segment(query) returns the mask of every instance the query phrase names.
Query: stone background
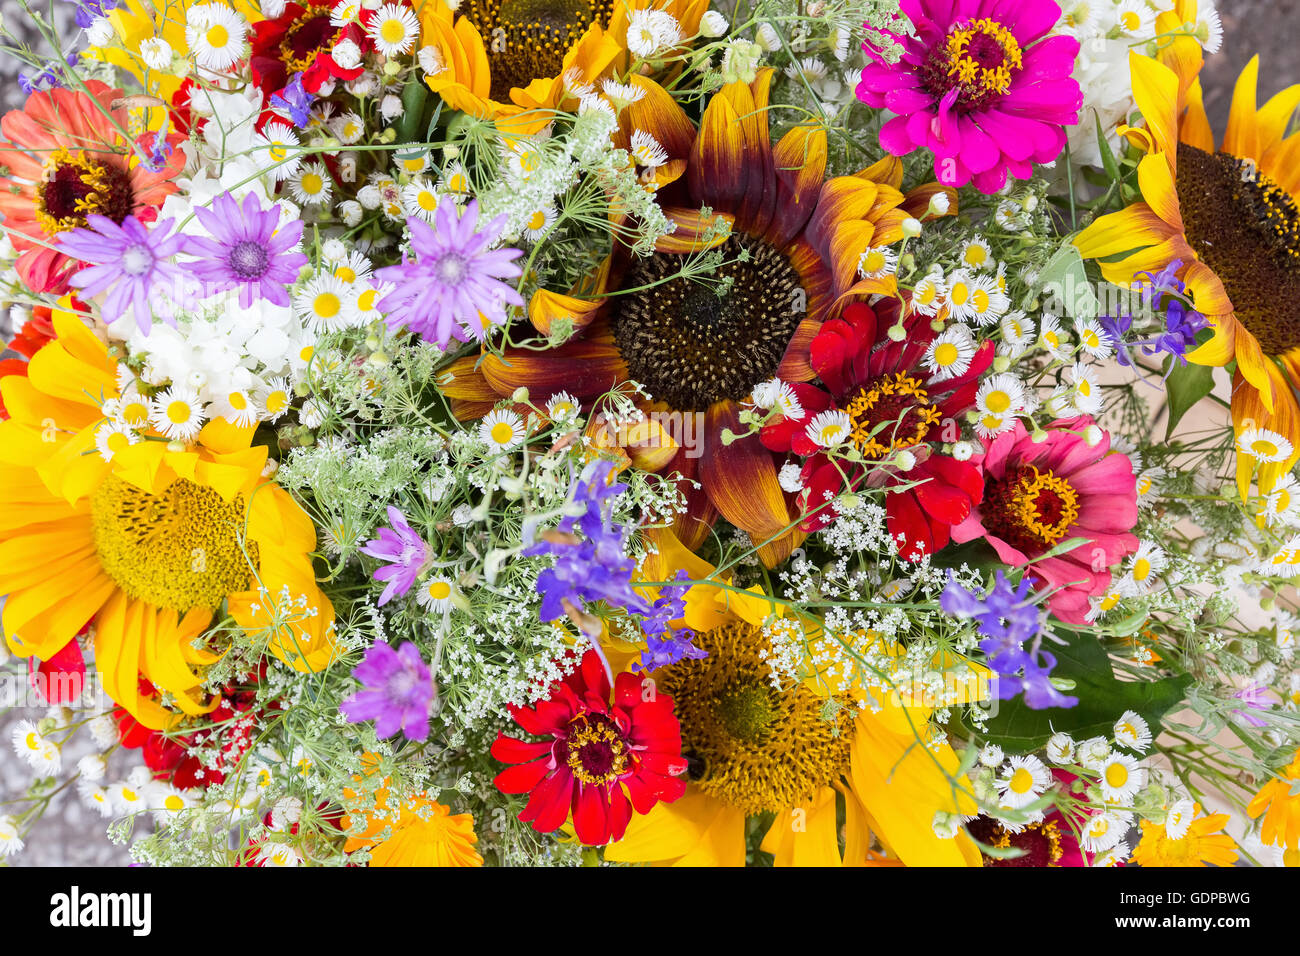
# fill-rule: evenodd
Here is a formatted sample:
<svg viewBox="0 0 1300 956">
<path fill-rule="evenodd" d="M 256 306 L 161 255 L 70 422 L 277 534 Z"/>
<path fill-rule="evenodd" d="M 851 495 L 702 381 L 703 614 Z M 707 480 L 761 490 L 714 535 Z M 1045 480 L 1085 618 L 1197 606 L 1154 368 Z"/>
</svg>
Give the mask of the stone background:
<svg viewBox="0 0 1300 956">
<path fill-rule="evenodd" d="M 1260 55 L 1259 103 L 1263 102 L 1286 85 L 1300 81 L 1300 0 L 1219 0 L 1226 35 L 1222 51 L 1209 58 L 1202 75 L 1205 101 L 1216 134 L 1221 135 L 1226 123 L 1232 91 L 1237 75 L 1255 53 Z M 124 848 L 110 844 L 104 836 L 103 821 L 69 792 L 60 796 L 30 834 L 26 851 L 8 862 L 17 866 L 56 865 L 91 866 L 121 865 L 129 861 Z M 24 791 L 31 778 L 26 766 L 19 763 L 9 745 L 9 728 L 21 718 L 40 719 L 41 711 L 0 711 L 0 812 L 4 812 L 4 801 Z M 24 95 L 15 80 L 20 64 L 0 54 L 0 106 L 6 109 L 21 105 Z M 27 16 L 13 0 L 0 0 L 0 8 L 6 28 L 17 33 Z M 75 739 L 65 752 L 67 763 L 74 764 L 89 748 Z M 55 1 L 56 22 L 70 23 L 71 4 Z M 121 757 L 114 764 L 127 764 Z"/>
</svg>

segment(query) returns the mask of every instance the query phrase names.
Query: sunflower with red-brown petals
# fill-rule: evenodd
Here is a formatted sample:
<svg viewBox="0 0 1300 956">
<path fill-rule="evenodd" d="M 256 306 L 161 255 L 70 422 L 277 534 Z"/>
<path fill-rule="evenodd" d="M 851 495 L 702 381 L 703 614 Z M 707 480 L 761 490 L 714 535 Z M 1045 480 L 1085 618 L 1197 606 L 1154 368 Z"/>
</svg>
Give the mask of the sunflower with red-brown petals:
<svg viewBox="0 0 1300 956">
<path fill-rule="evenodd" d="M 525 732 L 545 739 L 533 743 L 500 734 L 490 750 L 495 759 L 514 765 L 496 776 L 496 786 L 506 794 L 530 794 L 520 819 L 544 834 L 560 829 L 570 817 L 578 839 L 586 845 L 602 845 L 622 838 L 633 813 L 646 814 L 659 802 L 673 802 L 685 792 L 686 761 L 682 756 L 681 733 L 671 696 L 644 693 L 645 678 L 629 673 L 618 674 L 611 702 L 610 685 L 600 654 L 588 650 L 577 669 L 551 687 L 549 696 L 532 707 L 512 707 L 512 717 Z"/>
</svg>

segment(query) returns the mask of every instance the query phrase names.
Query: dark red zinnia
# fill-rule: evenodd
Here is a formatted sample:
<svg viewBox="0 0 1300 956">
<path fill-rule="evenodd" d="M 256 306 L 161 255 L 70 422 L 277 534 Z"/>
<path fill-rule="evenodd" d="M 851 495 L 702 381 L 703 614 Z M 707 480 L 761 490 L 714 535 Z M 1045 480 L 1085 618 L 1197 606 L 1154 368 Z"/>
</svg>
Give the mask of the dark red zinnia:
<svg viewBox="0 0 1300 956">
<path fill-rule="evenodd" d="M 686 762 L 682 755 L 680 729 L 671 697 L 655 694 L 644 678 L 628 673 L 618 675 L 611 704 L 609 681 L 598 653 L 588 650 L 577 670 L 551 686 L 550 696 L 532 708 L 511 708 L 512 717 L 525 732 L 548 739 L 532 743 L 500 734 L 490 750 L 494 758 L 514 765 L 496 776 L 496 786 L 505 794 L 531 794 L 520 819 L 544 834 L 558 829 L 571 815 L 578 839 L 586 845 L 602 845 L 622 838 L 633 811 L 647 814 L 658 801 L 672 802 L 684 794 Z"/>
<path fill-rule="evenodd" d="M 760 438 L 768 448 L 804 457 L 800 503 L 806 516 L 802 528 L 810 531 L 830 523 L 835 515 L 829 502 L 842 491 L 868 484 L 889 486 L 885 504 L 889 534 L 906 538 L 903 554 L 935 552 L 949 543 L 952 526 L 966 519 L 983 495 L 983 481 L 978 466 L 941 453 L 937 446 L 957 440 L 959 417 L 974 404 L 979 376 L 993 363 L 993 342 L 981 344 L 963 374 L 940 380 L 925 369 L 922 360 L 935 336 L 929 318 L 915 313 L 903 322 L 906 335 L 900 342 L 890 339 L 886 331 L 896 323 L 901 302 L 890 297 L 872 307 L 858 302 L 847 306 L 841 318 L 826 322 L 811 343 L 811 363 L 826 390 L 805 384 L 792 385 L 803 409 L 802 417 L 783 419 L 763 428 Z M 806 433 L 807 424 L 820 412 L 834 408 L 846 411 L 852 423 L 852 440 L 867 459 L 881 459 L 905 448 L 916 462 L 910 470 L 873 469 L 870 473 L 832 461 Z"/>
<path fill-rule="evenodd" d="M 354 22 L 340 28 L 331 24 L 330 4 L 309 3 L 305 6 L 289 1 L 280 17 L 255 23 L 252 28 L 250 64 L 254 79 L 267 97 L 285 88 L 294 74 L 303 74 L 303 88 L 315 95 L 329 79 L 348 80 L 357 78 L 363 71 L 361 65 L 346 70 L 334 61 L 330 51 L 343 39 L 352 40 L 363 53 L 374 48 L 361 23 Z M 363 20 L 374 14 L 364 10 Z"/>
</svg>

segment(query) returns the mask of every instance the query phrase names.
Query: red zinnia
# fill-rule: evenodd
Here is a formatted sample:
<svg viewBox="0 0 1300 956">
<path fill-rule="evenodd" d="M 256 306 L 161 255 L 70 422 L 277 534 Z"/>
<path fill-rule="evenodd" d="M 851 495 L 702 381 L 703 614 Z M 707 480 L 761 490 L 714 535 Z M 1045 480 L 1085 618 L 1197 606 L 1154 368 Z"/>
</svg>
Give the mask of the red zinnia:
<svg viewBox="0 0 1300 956">
<path fill-rule="evenodd" d="M 362 74 L 362 65 L 347 70 L 337 64 L 332 57 L 333 47 L 344 39 L 352 40 L 363 53 L 374 48 L 364 29 L 364 21 L 374 14 L 363 10 L 361 23 L 355 22 L 336 28 L 331 22 L 331 5 L 309 3 L 306 7 L 289 1 L 280 17 L 252 24 L 250 64 L 255 81 L 267 97 L 285 88 L 293 74 L 302 73 L 303 88 L 315 95 L 328 80 L 353 80 Z"/>
<path fill-rule="evenodd" d="M 908 544 L 899 553 L 932 553 L 949 543 L 951 527 L 965 520 L 982 497 L 983 482 L 978 465 L 939 453 L 935 443 L 955 441 L 957 433 L 945 434 L 945 422 L 955 423 L 974 402 L 979 376 L 992 364 L 994 343 L 983 342 L 961 374 L 946 378 L 927 372 L 921 362 L 935 336 L 928 318 L 915 313 L 904 321 L 906 336 L 900 341 L 892 341 L 885 331 L 896 323 L 901 301 L 888 297 L 872 307 L 857 302 L 846 307 L 842 318 L 826 322 L 811 343 L 811 365 L 830 393 L 809 384 L 792 385 L 804 412 L 801 417 L 784 419 L 762 428 L 761 440 L 769 449 L 805 456 L 800 501 L 807 517 L 803 527 L 809 531 L 829 524 L 835 516 L 828 503 L 848 484 L 851 489 L 862 484 L 890 487 L 885 503 L 889 533 L 896 539 L 902 534 Z M 805 431 L 815 415 L 832 408 L 842 409 L 851 419 L 851 439 L 866 459 L 882 460 L 906 449 L 916 462 L 906 473 L 885 465 L 868 473 L 828 458 Z"/>
<path fill-rule="evenodd" d="M 511 715 L 525 732 L 550 739 L 531 743 L 500 734 L 490 750 L 495 759 L 516 765 L 501 772 L 494 782 L 503 793 L 531 795 L 520 819 L 544 834 L 558 829 L 571 814 L 578 839 L 586 845 L 602 845 L 622 838 L 633 811 L 647 814 L 658 801 L 672 802 L 684 794 L 686 762 L 681 754 L 681 736 L 671 697 L 643 693 L 644 679 L 626 672 L 617 676 L 613 703 L 609 702 L 610 686 L 598 653 L 588 650 L 578 669 L 552 686 L 549 697 L 532 708 L 511 708 Z"/>
</svg>

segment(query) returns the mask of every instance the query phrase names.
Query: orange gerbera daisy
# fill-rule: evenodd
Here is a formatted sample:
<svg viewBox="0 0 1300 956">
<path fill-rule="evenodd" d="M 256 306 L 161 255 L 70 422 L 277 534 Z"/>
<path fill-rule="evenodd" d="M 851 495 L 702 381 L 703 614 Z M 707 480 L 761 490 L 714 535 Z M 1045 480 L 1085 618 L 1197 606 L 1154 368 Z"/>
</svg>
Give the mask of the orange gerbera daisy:
<svg viewBox="0 0 1300 956">
<path fill-rule="evenodd" d="M 612 68 L 620 71 L 628 66 L 629 23 L 637 12 L 654 9 L 667 14 L 676 21 L 681 40 L 696 35 L 708 0 L 493 0 L 471 0 L 454 4 L 444 0 L 429 0 L 422 9 L 423 43 L 435 48 L 441 58 L 442 71 L 427 76 L 428 85 L 453 108 L 484 119 L 499 119 L 534 110 L 553 110 L 573 94 L 574 87 L 593 84 Z M 539 127 L 550 119 L 537 117 Z"/>
<path fill-rule="evenodd" d="M 796 126 L 773 145 L 766 113 L 772 71 L 763 69 L 752 83 L 732 83 L 711 97 L 698 131 L 672 97 L 650 79 L 631 78 L 645 94 L 621 112 L 618 139 L 625 146 L 636 131 L 651 135 L 665 153 L 656 182 L 660 206 L 676 227 L 648 257 L 636 258 L 622 247 L 573 295 L 539 291 L 530 302 L 530 321 L 545 336 L 565 319 L 582 331 L 560 346 L 545 350 L 523 348 L 456 361 L 446 391 L 460 417 L 478 417 L 523 386 L 539 403 L 564 390 L 587 402 L 630 380 L 645 386 L 654 399 L 643 406 L 656 422 L 668 422 L 669 437 L 627 449 L 634 463 L 648 470 L 682 474 L 689 512 L 677 520 L 676 533 L 691 547 L 698 546 L 719 514 L 751 536 L 769 566 L 785 558 L 802 537 L 793 527 L 799 511 L 778 483 L 778 461 L 755 435 L 727 442 L 724 433 L 745 434 L 738 415 L 756 385 L 777 376 L 788 383 L 813 380 L 809 348 L 820 327 L 852 295 L 896 291 L 892 279 L 855 281 L 863 251 L 900 240 L 905 219 L 924 215 L 938 183 L 902 194 L 902 165 L 892 156 L 853 175 L 826 179 L 827 132 L 817 125 Z M 723 262 L 715 276 L 730 282 L 727 296 L 681 273 L 686 262 L 708 248 L 721 250 Z"/>
<path fill-rule="evenodd" d="M 221 655 L 195 644 L 222 606 L 248 634 L 301 672 L 321 671 L 333 658 L 333 607 L 317 586 L 310 556 L 316 542 L 312 521 L 282 488 L 262 476 L 268 449 L 250 443 L 253 431 L 213 419 L 192 442 L 167 441 L 148 427 L 149 399 L 119 392 L 116 359 L 74 312 L 57 309 L 52 316 L 55 338 L 33 355 L 25 374 L 4 376 L 0 388 L 10 418 L 0 423 L 0 524 L 0 594 L 6 595 L 2 623 L 9 647 L 16 655 L 50 660 L 89 623 L 94 624 L 95 663 L 107 693 L 146 728 L 166 729 L 178 716 L 142 685 L 170 694 L 175 708 L 193 717 L 210 711 L 217 702 L 204 700 L 202 670 Z M 131 431 L 107 424 L 104 404 L 118 403 Z"/>
<path fill-rule="evenodd" d="M 1300 85 L 1290 86 L 1257 108 L 1258 57 L 1252 59 L 1237 80 L 1226 133 L 1217 149 L 1204 107 L 1198 74 L 1203 61 L 1200 45 L 1189 36 L 1178 36 L 1153 58 L 1130 53 L 1133 91 L 1146 122 L 1145 129 L 1124 128 L 1130 138 L 1148 151 L 1137 169 L 1143 200 L 1094 222 L 1074 240 L 1083 256 L 1100 260 L 1103 277 L 1124 287 L 1179 260 L 1183 262 L 1180 274 L 1197 310 L 1209 318 L 1214 336 L 1186 356 L 1191 363 L 1221 367 L 1235 360 L 1231 409 L 1238 437 L 1237 481 L 1244 497 L 1256 469 L 1261 490 L 1267 491 L 1300 457 L 1300 411 L 1293 390 L 1300 382 L 1300 136 L 1284 134 L 1300 99 Z M 1156 32 L 1168 33 L 1182 22 L 1196 20 L 1195 0 L 1180 0 L 1176 10 L 1162 15 Z"/>
<path fill-rule="evenodd" d="M 120 224 L 125 218 L 152 209 L 177 187 L 171 182 L 186 162 L 179 133 L 165 138 L 171 150 L 156 170 L 150 170 L 155 135 L 149 132 L 133 140 L 127 132 L 130 122 L 126 108 L 113 106 L 124 94 L 98 81 L 88 79 L 85 92 L 57 89 L 32 93 L 22 110 L 9 111 L 0 121 L 0 166 L 7 170 L 0 180 L 0 218 L 20 254 L 15 267 L 24 283 L 34 292 L 65 292 L 70 260 L 56 249 L 58 234 L 86 224 L 87 214 L 100 214 Z"/>
</svg>

